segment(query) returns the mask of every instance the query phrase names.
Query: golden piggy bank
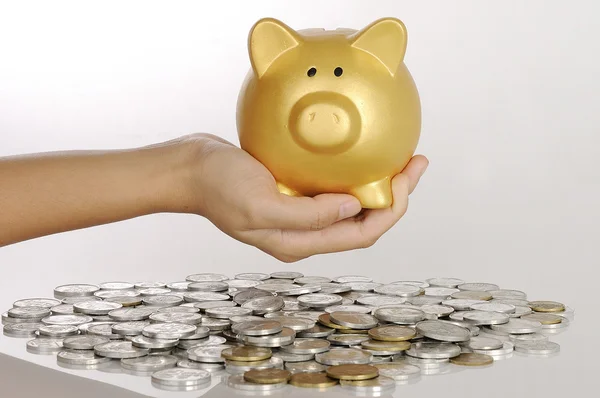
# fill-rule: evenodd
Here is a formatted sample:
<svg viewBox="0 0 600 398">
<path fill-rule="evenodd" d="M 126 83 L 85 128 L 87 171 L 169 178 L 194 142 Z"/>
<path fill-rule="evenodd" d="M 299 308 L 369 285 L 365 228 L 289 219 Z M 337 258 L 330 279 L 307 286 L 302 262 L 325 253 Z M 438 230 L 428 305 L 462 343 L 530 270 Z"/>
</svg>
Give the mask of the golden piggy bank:
<svg viewBox="0 0 600 398">
<path fill-rule="evenodd" d="M 396 18 L 383 18 L 372 23 L 361 30 L 339 29 L 329 31 L 321 29 L 294 30 L 276 19 L 266 18 L 257 22 L 250 31 L 248 43 L 251 67 L 240 91 L 237 107 L 237 125 L 241 147 L 266 166 L 276 179 L 280 192 L 290 195 L 312 196 L 323 193 L 346 193 L 357 197 L 364 208 L 386 208 L 392 204 L 391 178 L 402 170 L 414 154 L 420 136 L 421 110 L 418 92 L 412 77 L 403 61 L 407 44 L 407 33 L 404 24 Z"/>
</svg>

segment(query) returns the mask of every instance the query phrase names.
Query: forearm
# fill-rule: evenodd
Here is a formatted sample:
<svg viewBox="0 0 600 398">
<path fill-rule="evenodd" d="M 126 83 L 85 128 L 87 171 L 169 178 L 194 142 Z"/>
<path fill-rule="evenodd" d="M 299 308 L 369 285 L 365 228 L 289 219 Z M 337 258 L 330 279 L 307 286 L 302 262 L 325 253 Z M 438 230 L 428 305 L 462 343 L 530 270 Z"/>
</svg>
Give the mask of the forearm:
<svg viewBox="0 0 600 398">
<path fill-rule="evenodd" d="M 185 194 L 186 162 L 181 143 L 175 141 L 158 145 L 128 150 L 98 151 L 67 151 L 0 158 L 0 246 L 55 233 L 119 221 L 158 212 L 177 212 L 185 210 L 181 207 Z"/>
</svg>

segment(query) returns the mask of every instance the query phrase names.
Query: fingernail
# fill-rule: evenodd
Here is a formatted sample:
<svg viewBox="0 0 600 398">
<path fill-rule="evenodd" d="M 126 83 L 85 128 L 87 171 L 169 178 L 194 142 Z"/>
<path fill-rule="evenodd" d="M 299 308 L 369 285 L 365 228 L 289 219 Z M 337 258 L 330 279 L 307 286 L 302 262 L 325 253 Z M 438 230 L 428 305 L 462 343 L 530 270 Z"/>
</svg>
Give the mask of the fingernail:
<svg viewBox="0 0 600 398">
<path fill-rule="evenodd" d="M 344 203 L 340 206 L 339 211 L 339 217 L 340 219 L 344 219 L 355 215 L 359 213 L 362 209 L 362 207 L 360 203 L 356 198 L 352 200 Z"/>
</svg>

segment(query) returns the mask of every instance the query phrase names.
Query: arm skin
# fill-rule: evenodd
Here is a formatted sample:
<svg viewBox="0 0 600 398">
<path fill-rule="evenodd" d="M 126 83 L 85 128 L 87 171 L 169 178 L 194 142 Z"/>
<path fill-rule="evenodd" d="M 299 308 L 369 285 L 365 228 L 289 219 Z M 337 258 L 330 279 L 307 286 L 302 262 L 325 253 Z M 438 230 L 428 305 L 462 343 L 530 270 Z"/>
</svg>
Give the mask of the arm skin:
<svg viewBox="0 0 600 398">
<path fill-rule="evenodd" d="M 92 151 L 74 151 L 58 152 L 0 158 L 0 246 L 56 233 L 124 220 L 158 212 L 181 212 L 186 210 L 181 206 L 187 171 L 182 145 L 177 140 L 159 145 L 126 150 Z"/>
</svg>

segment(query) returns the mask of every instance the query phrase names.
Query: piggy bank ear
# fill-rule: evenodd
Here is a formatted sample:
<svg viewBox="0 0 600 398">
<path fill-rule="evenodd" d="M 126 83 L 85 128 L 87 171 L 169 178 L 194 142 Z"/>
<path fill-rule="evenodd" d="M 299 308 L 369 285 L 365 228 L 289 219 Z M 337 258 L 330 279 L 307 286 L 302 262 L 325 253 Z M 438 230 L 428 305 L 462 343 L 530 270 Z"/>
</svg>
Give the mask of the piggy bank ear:
<svg viewBox="0 0 600 398">
<path fill-rule="evenodd" d="M 301 42 L 301 38 L 298 33 L 280 21 L 272 18 L 265 18 L 258 21 L 252 28 L 250 32 L 248 46 L 252 67 L 260 79 L 276 59 L 285 52 L 298 46 Z"/>
<path fill-rule="evenodd" d="M 395 18 L 383 18 L 372 23 L 350 37 L 352 47 L 366 52 L 372 55 L 380 61 L 388 70 L 392 76 L 396 73 L 398 67 L 403 61 L 407 44 L 407 33 L 405 25 L 399 20 Z"/>
</svg>

